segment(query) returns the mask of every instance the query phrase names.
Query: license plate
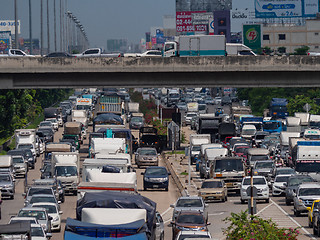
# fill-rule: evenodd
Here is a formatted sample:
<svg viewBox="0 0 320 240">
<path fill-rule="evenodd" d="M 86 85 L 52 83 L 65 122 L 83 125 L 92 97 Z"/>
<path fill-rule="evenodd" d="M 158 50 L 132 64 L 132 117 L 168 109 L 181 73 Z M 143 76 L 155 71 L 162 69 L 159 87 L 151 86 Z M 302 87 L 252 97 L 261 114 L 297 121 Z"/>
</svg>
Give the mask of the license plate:
<svg viewBox="0 0 320 240">
<path fill-rule="evenodd" d="M 153 188 L 158 188 L 158 185 L 153 185 Z"/>
</svg>

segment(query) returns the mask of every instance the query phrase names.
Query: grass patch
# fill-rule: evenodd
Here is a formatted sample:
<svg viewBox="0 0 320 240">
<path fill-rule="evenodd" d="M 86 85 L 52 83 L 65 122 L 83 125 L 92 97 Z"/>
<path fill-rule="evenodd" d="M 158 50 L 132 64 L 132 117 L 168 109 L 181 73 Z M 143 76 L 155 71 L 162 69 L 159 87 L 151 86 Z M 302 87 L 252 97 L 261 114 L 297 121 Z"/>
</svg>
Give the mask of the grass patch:
<svg viewBox="0 0 320 240">
<path fill-rule="evenodd" d="M 33 122 L 28 126 L 27 125 L 27 129 L 36 129 L 42 120 L 43 122 L 44 120 L 44 116 L 45 115 L 41 114 L 36 118 L 35 118 Z"/>
<path fill-rule="evenodd" d="M 169 155 L 177 154 L 181 154 L 185 155 L 185 151 L 184 150 L 181 150 L 177 151 L 173 151 L 172 153 L 172 151 L 165 153 Z"/>
<path fill-rule="evenodd" d="M 180 175 L 188 175 L 188 172 L 181 172 Z"/>
</svg>

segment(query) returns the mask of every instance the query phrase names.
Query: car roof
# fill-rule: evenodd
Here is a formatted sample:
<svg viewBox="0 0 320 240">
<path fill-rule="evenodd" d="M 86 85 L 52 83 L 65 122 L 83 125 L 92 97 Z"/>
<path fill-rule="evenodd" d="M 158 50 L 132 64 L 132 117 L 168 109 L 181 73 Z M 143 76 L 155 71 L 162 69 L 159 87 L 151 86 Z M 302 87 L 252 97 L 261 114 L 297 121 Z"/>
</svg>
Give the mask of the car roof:
<svg viewBox="0 0 320 240">
<path fill-rule="evenodd" d="M 39 203 L 34 203 L 31 205 L 33 209 L 35 206 L 43 205 L 47 205 L 56 206 L 58 209 L 58 204 L 49 202 L 37 202 Z"/>
<path fill-rule="evenodd" d="M 206 179 L 202 182 L 219 182 L 223 181 L 223 179 Z"/>
<path fill-rule="evenodd" d="M 299 185 L 299 188 L 320 188 L 320 184 L 316 182 L 312 182 L 310 183 L 303 183 Z"/>
<path fill-rule="evenodd" d="M 37 207 L 26 207 L 22 208 L 18 211 L 26 211 L 24 210 L 28 211 L 32 210 L 33 211 L 46 211 L 46 209 L 45 208 Z"/>
<path fill-rule="evenodd" d="M 178 198 L 178 200 L 183 199 L 202 199 L 202 197 L 198 196 L 194 196 L 196 195 L 192 196 L 182 196 Z"/>
</svg>

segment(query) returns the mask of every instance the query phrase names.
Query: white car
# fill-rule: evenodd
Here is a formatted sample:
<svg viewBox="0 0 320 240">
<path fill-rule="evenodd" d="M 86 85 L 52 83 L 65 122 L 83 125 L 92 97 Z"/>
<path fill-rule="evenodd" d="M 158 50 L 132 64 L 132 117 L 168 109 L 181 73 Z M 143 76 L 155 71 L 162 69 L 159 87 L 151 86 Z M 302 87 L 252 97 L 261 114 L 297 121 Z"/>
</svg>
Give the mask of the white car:
<svg viewBox="0 0 320 240">
<path fill-rule="evenodd" d="M 179 240 L 194 239 L 214 239 L 211 236 L 210 232 L 206 231 L 186 231 L 182 230 L 181 232 L 180 230 L 175 239 L 175 240 Z"/>
<path fill-rule="evenodd" d="M 293 175 L 289 174 L 285 174 L 287 175 L 277 175 L 275 178 L 273 183 L 272 184 L 272 195 L 275 196 L 279 196 L 285 193 L 285 188 L 284 184 L 288 182 L 288 178 Z"/>
<path fill-rule="evenodd" d="M 51 231 L 61 231 L 61 219 L 60 214 L 61 216 L 63 212 L 58 210 L 60 208 L 54 203 L 46 203 L 42 202 L 40 203 L 36 203 L 32 204 L 32 207 L 37 207 L 44 208 L 46 209 L 49 216 L 52 217 L 51 224 Z"/>
<path fill-rule="evenodd" d="M 190 125 L 191 123 L 191 121 L 193 117 L 197 117 L 198 115 L 198 113 L 196 112 L 187 112 L 185 119 L 186 125 Z"/>
<path fill-rule="evenodd" d="M 39 224 L 31 224 L 31 239 L 34 240 L 46 240 L 52 237 L 52 234 L 50 233 L 45 233 L 45 232 L 41 225 Z"/>
<path fill-rule="evenodd" d="M 265 177 L 263 176 L 253 176 L 253 184 L 257 189 L 257 196 L 254 198 L 257 200 L 265 200 L 268 204 L 269 200 L 269 189 L 268 184 Z M 240 198 L 242 205 L 246 201 L 250 199 L 250 197 L 247 193 L 247 189 L 248 189 L 251 183 L 251 177 L 249 176 L 247 176 L 243 178 L 241 185 L 241 192 L 240 190 L 241 200 Z"/>
<path fill-rule="evenodd" d="M 137 54 L 137 57 L 162 57 L 162 52 L 158 50 L 149 50 L 141 54 Z"/>
<path fill-rule="evenodd" d="M 46 121 L 48 121 L 52 122 L 54 130 L 57 131 L 59 127 L 59 124 L 56 118 L 47 118 Z"/>
</svg>

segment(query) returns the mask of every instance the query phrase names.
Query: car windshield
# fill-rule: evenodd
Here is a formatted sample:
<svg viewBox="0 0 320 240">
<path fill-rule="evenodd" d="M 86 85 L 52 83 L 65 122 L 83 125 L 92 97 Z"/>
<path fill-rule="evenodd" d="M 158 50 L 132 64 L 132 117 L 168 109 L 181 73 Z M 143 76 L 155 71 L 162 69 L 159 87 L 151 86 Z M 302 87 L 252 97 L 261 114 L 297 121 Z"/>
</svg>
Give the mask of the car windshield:
<svg viewBox="0 0 320 240">
<path fill-rule="evenodd" d="M 33 148 L 33 145 L 31 144 L 20 144 L 16 147 L 19 149 L 29 149 Z"/>
<path fill-rule="evenodd" d="M 46 220 L 46 215 L 44 211 L 34 210 L 22 210 L 18 213 L 18 217 L 34 217 L 38 220 Z"/>
<path fill-rule="evenodd" d="M 176 205 L 176 207 L 189 207 L 187 208 L 194 207 L 202 207 L 203 205 L 202 206 L 202 201 L 199 199 L 179 199 Z"/>
<path fill-rule="evenodd" d="M 300 177 L 298 178 L 290 178 L 289 180 L 289 184 L 287 185 L 292 186 L 296 186 L 302 184 L 300 183 L 309 182 L 313 182 L 313 179 L 310 177 L 306 177 L 300 178 Z"/>
<path fill-rule="evenodd" d="M 57 213 L 57 209 L 56 206 L 50 205 L 36 205 L 36 207 L 38 207 L 45 208 L 49 214 L 52 213 Z"/>
<path fill-rule="evenodd" d="M 45 202 L 56 203 L 55 197 L 51 196 L 53 197 L 49 196 L 33 196 L 30 201 L 30 204 L 41 202 Z"/>
<path fill-rule="evenodd" d="M 285 174 L 295 174 L 295 170 L 293 169 L 287 168 L 289 169 L 283 169 L 279 168 L 281 169 L 277 169 L 276 175 Z"/>
<path fill-rule="evenodd" d="M 269 158 L 269 156 L 267 155 L 252 155 L 250 161 L 266 160 L 270 159 Z"/>
<path fill-rule="evenodd" d="M 10 180 L 10 176 L 8 175 L 0 175 L 0 182 L 9 182 Z"/>
<path fill-rule="evenodd" d="M 240 158 L 238 159 L 226 159 L 216 160 L 215 167 L 215 172 L 233 171 L 243 171 L 243 164 L 241 159 Z"/>
<path fill-rule="evenodd" d="M 203 182 L 201 188 L 222 188 L 223 186 L 221 181 L 206 181 L 208 182 Z"/>
<path fill-rule="evenodd" d="M 201 150 L 201 146 L 192 146 L 191 151 L 200 151 Z"/>
<path fill-rule="evenodd" d="M 194 214 L 183 214 L 179 216 L 178 215 L 177 222 L 177 223 L 192 224 L 203 224 L 205 223 L 204 219 L 202 215 Z"/>
<path fill-rule="evenodd" d="M 77 168 L 74 166 L 56 166 L 56 172 L 57 176 L 67 176 L 65 177 L 72 176 L 77 176 L 78 172 L 77 174 Z"/>
<path fill-rule="evenodd" d="M 45 237 L 44 234 L 43 230 L 41 226 L 37 227 L 31 227 L 31 236 L 34 237 Z"/>
<path fill-rule="evenodd" d="M 28 191 L 28 196 L 33 196 L 35 194 L 52 194 L 52 190 L 48 188 L 30 188 L 29 193 Z"/>
<path fill-rule="evenodd" d="M 26 220 L 20 219 L 12 219 L 10 220 L 10 224 L 15 223 L 21 222 L 19 223 L 24 222 L 29 222 L 31 224 L 37 224 L 37 221 L 34 219 L 31 220 L 31 219 L 26 218 Z"/>
<path fill-rule="evenodd" d="M 141 117 L 132 117 L 131 120 L 131 122 L 139 123 L 144 121 L 143 120 Z"/>
<path fill-rule="evenodd" d="M 157 151 L 154 149 L 141 149 L 139 152 L 140 155 L 157 155 Z"/>
<path fill-rule="evenodd" d="M 198 239 L 207 238 L 212 238 L 208 235 L 199 235 L 193 234 L 191 235 L 187 234 L 185 235 L 180 235 L 178 239 L 179 240 L 190 239 L 194 238 Z"/>
<path fill-rule="evenodd" d="M 266 185 L 266 180 L 263 178 L 253 178 L 253 185 Z M 246 178 L 245 180 L 244 178 L 243 185 L 249 185 L 251 184 L 251 180 L 250 178 Z"/>
<path fill-rule="evenodd" d="M 269 161 L 271 162 L 257 162 L 255 166 L 255 169 L 266 168 L 272 168 L 274 163 L 272 162 L 274 161 Z"/>
<path fill-rule="evenodd" d="M 277 178 L 276 176 L 275 182 L 287 182 L 289 177 L 290 176 L 278 176 Z"/>
<path fill-rule="evenodd" d="M 43 126 L 47 126 L 51 127 L 52 125 L 53 124 L 49 121 L 45 122 L 41 122 L 40 124 L 41 128 Z"/>
<path fill-rule="evenodd" d="M 167 173 L 167 170 L 163 168 L 148 168 L 145 173 L 147 175 L 165 175 L 166 177 Z"/>
<path fill-rule="evenodd" d="M 265 122 L 263 125 L 263 129 L 268 130 L 272 130 L 276 129 L 280 127 L 280 123 L 278 122 Z"/>
<path fill-rule="evenodd" d="M 299 191 L 299 196 L 307 196 L 318 195 L 319 197 L 320 193 L 320 188 L 301 188 Z"/>
<path fill-rule="evenodd" d="M 237 147 L 235 150 L 236 153 L 245 153 L 246 149 L 250 148 L 248 147 Z"/>
<path fill-rule="evenodd" d="M 256 132 L 256 130 L 252 129 L 243 129 L 242 131 L 242 135 L 254 135 Z"/>
<path fill-rule="evenodd" d="M 24 161 L 22 157 L 14 157 L 13 159 L 13 163 L 24 163 Z"/>
</svg>

